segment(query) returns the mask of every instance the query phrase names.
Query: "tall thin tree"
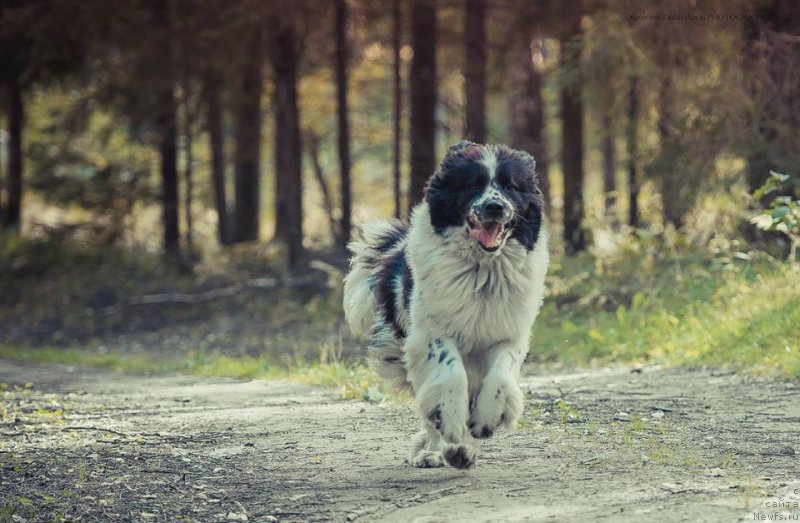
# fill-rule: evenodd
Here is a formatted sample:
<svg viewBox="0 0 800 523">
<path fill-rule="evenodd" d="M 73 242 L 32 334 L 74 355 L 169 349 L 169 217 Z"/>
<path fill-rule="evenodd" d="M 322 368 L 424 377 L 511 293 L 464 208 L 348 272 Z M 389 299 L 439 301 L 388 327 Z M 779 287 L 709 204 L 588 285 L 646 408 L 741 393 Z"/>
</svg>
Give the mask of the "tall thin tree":
<svg viewBox="0 0 800 523">
<path fill-rule="evenodd" d="M 7 181 L 6 185 L 7 199 L 2 218 L 4 228 L 18 229 L 20 224 L 23 180 L 22 145 L 22 136 L 24 125 L 24 109 L 21 84 L 19 76 L 19 70 L 15 69 L 5 83 L 5 107 L 7 116 L 9 140 L 7 158 Z"/>
<path fill-rule="evenodd" d="M 347 31 L 348 9 L 347 0 L 336 0 L 335 30 L 336 50 L 336 82 L 338 109 L 338 147 L 340 170 L 340 183 L 342 212 L 339 229 L 340 237 L 338 241 L 341 248 L 345 248 L 350 239 L 352 211 L 351 176 L 351 165 L 348 114 L 348 54 Z"/>
<path fill-rule="evenodd" d="M 606 93 L 600 107 L 601 115 L 600 119 L 601 123 L 601 143 L 604 200 L 604 205 L 606 214 L 616 224 L 614 211 L 616 202 L 616 180 L 615 176 L 616 162 L 615 127 L 613 108 L 613 101 L 610 93 Z"/>
<path fill-rule="evenodd" d="M 163 240 L 165 253 L 169 256 L 178 256 L 180 251 L 179 200 L 179 186 L 177 162 L 177 110 L 174 89 L 175 79 L 173 73 L 173 31 L 169 0 L 152 0 L 150 4 L 150 14 L 157 51 L 165 59 L 166 67 L 155 81 L 156 101 L 157 99 L 156 117 L 158 136 L 158 148 L 161 160 L 162 195 L 161 193 L 164 233 Z"/>
<path fill-rule="evenodd" d="M 4 174 L 7 169 L 4 143 L 0 142 L 0 229 L 2 229 L 2 224 L 4 212 Z M 0 103 L 4 100 L 6 87 L 0 81 Z M 5 108 L 0 107 L 0 111 Z"/>
<path fill-rule="evenodd" d="M 539 184 L 545 203 L 545 210 L 549 213 L 550 192 L 549 185 L 549 162 L 545 126 L 545 108 L 542 93 L 544 82 L 543 72 L 534 64 L 533 56 L 537 56 L 543 60 L 542 40 L 533 36 L 531 29 L 536 25 L 523 9 L 523 16 L 513 29 L 512 39 L 509 50 L 508 101 L 509 140 L 512 147 L 529 152 L 536 159 L 536 170 Z"/>
<path fill-rule="evenodd" d="M 393 88 L 394 110 L 393 157 L 393 181 L 394 215 L 398 220 L 402 217 L 401 188 L 401 154 L 402 132 L 402 100 L 403 96 L 401 71 L 402 17 L 401 0 L 393 0 L 393 29 L 392 34 L 393 56 Z"/>
<path fill-rule="evenodd" d="M 638 142 L 639 106 L 639 81 L 636 75 L 632 74 L 629 79 L 628 104 L 627 152 L 628 156 L 628 225 L 635 231 L 639 224 L 638 193 L 639 195 Z"/>
<path fill-rule="evenodd" d="M 299 55 L 296 30 L 291 17 L 281 17 L 273 24 L 274 38 L 271 47 L 275 86 L 274 95 L 275 118 L 276 206 L 276 223 L 275 238 L 287 244 L 290 268 L 296 268 L 304 253 L 302 242 L 303 236 L 302 174 L 301 157 L 302 152 L 298 103 L 297 81 Z"/>
<path fill-rule="evenodd" d="M 185 235 L 187 246 L 190 252 L 193 247 L 193 216 L 192 212 L 193 202 L 194 178 L 193 163 L 194 163 L 193 150 L 193 131 L 194 115 L 191 100 L 191 87 L 185 77 L 182 82 L 182 100 L 184 147 L 184 177 L 185 183 L 184 214 L 186 230 Z"/>
<path fill-rule="evenodd" d="M 464 60 L 465 74 L 466 121 L 465 138 L 480 143 L 486 142 L 487 129 L 485 104 L 486 62 L 486 9 L 485 0 L 466 0 L 464 37 L 465 41 L 465 56 Z"/>
<path fill-rule="evenodd" d="M 561 159 L 564 182 L 564 238 L 566 251 L 571 254 L 583 250 L 587 245 L 582 223 L 584 214 L 583 189 L 584 172 L 583 167 L 583 115 L 582 88 L 580 75 L 573 75 L 573 81 L 568 85 L 561 85 L 561 106 L 562 142 Z M 575 70 L 579 67 L 580 57 L 580 50 L 574 39 L 580 35 L 580 15 L 572 12 L 569 28 L 561 38 L 562 67 L 567 70 Z"/>
<path fill-rule="evenodd" d="M 255 23 L 248 30 L 243 39 L 244 46 L 239 74 L 239 90 L 235 108 L 234 134 L 236 142 L 234 165 L 234 183 L 235 195 L 233 238 L 235 242 L 258 241 L 260 226 L 260 168 L 261 132 L 262 58 L 263 40 L 261 26 Z"/>
<path fill-rule="evenodd" d="M 174 95 L 171 85 L 163 87 L 159 97 L 159 150 L 161 158 L 162 198 L 162 205 L 164 232 L 164 250 L 169 255 L 176 255 L 179 251 L 179 199 L 177 157 L 177 134 L 176 109 Z"/>
<path fill-rule="evenodd" d="M 223 123 L 219 75 L 214 72 L 208 72 L 205 79 L 204 93 L 206 109 L 206 116 L 209 139 L 209 144 L 211 160 L 211 168 L 210 172 L 218 223 L 217 228 L 218 241 L 223 245 L 230 244 L 230 229 L 226 193 Z"/>
<path fill-rule="evenodd" d="M 410 72 L 411 118 L 410 132 L 411 158 L 411 171 L 408 201 L 410 209 L 423 197 L 423 190 L 428 179 L 435 170 L 435 141 L 436 128 L 435 113 L 437 98 L 436 57 L 436 0 L 412 0 L 412 45 L 414 53 Z"/>
<path fill-rule="evenodd" d="M 659 139 L 660 155 L 667 158 L 673 157 L 680 148 L 677 132 L 679 128 L 676 124 L 676 100 L 675 85 L 670 72 L 662 71 L 662 76 L 659 84 L 658 95 L 658 108 L 659 112 L 657 124 Z M 669 224 L 679 230 L 682 226 L 687 208 L 680 199 L 681 186 L 684 182 L 671 172 L 660 169 L 656 178 L 661 194 L 663 220 L 665 226 Z"/>
</svg>

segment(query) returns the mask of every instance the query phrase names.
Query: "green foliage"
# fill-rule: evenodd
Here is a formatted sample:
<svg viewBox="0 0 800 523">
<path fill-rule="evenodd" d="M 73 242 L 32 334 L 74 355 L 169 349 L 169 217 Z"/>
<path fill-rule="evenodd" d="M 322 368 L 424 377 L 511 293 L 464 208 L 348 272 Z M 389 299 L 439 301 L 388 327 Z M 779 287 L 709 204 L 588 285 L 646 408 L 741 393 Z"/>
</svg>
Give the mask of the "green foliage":
<svg viewBox="0 0 800 523">
<path fill-rule="evenodd" d="M 794 271 L 762 252 L 744 250 L 739 242 L 715 237 L 705 249 L 692 248 L 680 237 L 659 237 L 643 235 L 624 244 L 614 254 L 554 258 L 547 284 L 550 292 L 534 329 L 530 358 L 533 364 L 583 365 L 639 362 L 669 364 L 714 364 L 800 378 L 800 271 Z M 342 316 L 339 291 L 333 289 L 304 300 L 288 291 L 238 297 L 236 301 L 191 308 L 157 307 L 159 335 L 170 347 L 154 346 L 154 350 L 116 350 L 114 337 L 82 344 L 62 338 L 61 343 L 84 348 L 74 349 L 52 346 L 57 342 L 34 343 L 39 349 L 0 346 L 0 356 L 28 361 L 81 364 L 139 372 L 175 372 L 244 378 L 291 378 L 332 387 L 344 397 L 379 401 L 384 396 L 374 375 L 361 364 L 362 346 L 337 329 Z M 10 291 L 36 281 L 13 305 L 0 303 L 0 319 L 6 326 L 28 321 L 31 331 L 52 316 L 59 317 L 61 332 L 84 332 L 100 319 L 86 313 L 86 305 L 97 296 L 133 296 L 159 290 L 166 281 L 172 289 L 189 289 L 186 279 L 163 268 L 154 257 L 117 250 L 24 241 L 10 236 L 0 251 L 0 283 Z M 128 325 L 135 311 L 106 318 Z M 563 416 L 576 415 L 565 406 L 559 410 Z M 185 326 L 200 331 L 197 338 Z"/>
<path fill-rule="evenodd" d="M 120 236 L 124 218 L 132 213 L 135 205 L 142 203 L 154 203 L 158 189 L 152 175 L 158 168 L 157 155 L 151 147 L 137 142 L 131 135 L 125 121 L 98 107 L 92 98 L 96 95 L 91 88 L 65 90 L 53 89 L 37 91 L 29 104 L 29 124 L 27 130 L 25 155 L 30 173 L 28 183 L 48 203 L 63 207 L 75 206 L 93 212 L 84 219 L 94 228 L 94 233 L 113 241 Z"/>
<path fill-rule="evenodd" d="M 783 233 L 789 238 L 791 246 L 789 258 L 793 268 L 797 270 L 797 253 L 800 246 L 800 198 L 795 199 L 791 194 L 784 194 L 771 198 L 766 208 L 755 214 L 751 218 L 751 223 L 764 231 L 777 231 Z M 782 189 L 790 180 L 790 176 L 770 171 L 770 175 L 763 185 L 754 192 L 753 197 L 756 201 L 760 201 L 771 194 Z"/>
<path fill-rule="evenodd" d="M 635 362 L 729 365 L 764 372 L 776 372 L 789 377 L 800 377 L 800 276 L 761 252 L 742 252 L 734 242 L 712 242 L 712 253 L 688 249 L 672 252 L 656 239 L 631 242 L 628 248 L 609 258 L 596 259 L 588 255 L 557 261 L 550 276 L 550 295 L 535 326 L 530 358 L 535 363 L 584 364 L 588 363 Z"/>
</svg>

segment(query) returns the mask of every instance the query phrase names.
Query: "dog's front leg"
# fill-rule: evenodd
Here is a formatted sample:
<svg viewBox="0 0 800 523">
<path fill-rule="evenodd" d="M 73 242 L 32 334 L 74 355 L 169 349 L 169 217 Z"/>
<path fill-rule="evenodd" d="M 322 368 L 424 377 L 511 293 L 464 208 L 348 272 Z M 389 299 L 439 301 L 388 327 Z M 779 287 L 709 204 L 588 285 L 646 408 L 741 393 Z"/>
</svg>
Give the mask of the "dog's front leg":
<svg viewBox="0 0 800 523">
<path fill-rule="evenodd" d="M 503 344 L 496 347 L 489 353 L 487 363 L 487 370 L 482 382 L 481 387 L 472 410 L 468 424 L 471 435 L 477 438 L 490 438 L 499 426 L 514 427 L 522 411 L 523 405 L 523 397 L 518 384 L 518 378 L 520 369 L 527 347 L 521 343 L 516 344 Z"/>
<path fill-rule="evenodd" d="M 443 441 L 443 456 L 448 463 L 457 468 L 470 468 L 474 466 L 477 453 L 477 445 L 467 430 L 467 422 L 469 414 L 469 404 L 467 374 L 459 351 L 454 341 L 450 338 L 438 338 L 434 337 L 422 342 L 407 346 L 406 355 L 410 379 L 414 388 L 419 414 L 429 430 L 437 431 Z"/>
</svg>

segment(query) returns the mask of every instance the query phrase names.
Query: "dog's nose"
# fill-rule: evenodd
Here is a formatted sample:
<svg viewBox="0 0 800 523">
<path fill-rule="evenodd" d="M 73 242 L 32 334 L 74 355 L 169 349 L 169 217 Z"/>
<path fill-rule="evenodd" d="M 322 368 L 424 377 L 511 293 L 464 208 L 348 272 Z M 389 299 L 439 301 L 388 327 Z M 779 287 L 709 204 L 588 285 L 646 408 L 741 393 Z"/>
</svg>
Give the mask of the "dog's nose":
<svg viewBox="0 0 800 523">
<path fill-rule="evenodd" d="M 482 221 L 498 220 L 506 220 L 508 212 L 505 205 L 501 202 L 491 198 L 482 205 L 479 214 Z"/>
</svg>

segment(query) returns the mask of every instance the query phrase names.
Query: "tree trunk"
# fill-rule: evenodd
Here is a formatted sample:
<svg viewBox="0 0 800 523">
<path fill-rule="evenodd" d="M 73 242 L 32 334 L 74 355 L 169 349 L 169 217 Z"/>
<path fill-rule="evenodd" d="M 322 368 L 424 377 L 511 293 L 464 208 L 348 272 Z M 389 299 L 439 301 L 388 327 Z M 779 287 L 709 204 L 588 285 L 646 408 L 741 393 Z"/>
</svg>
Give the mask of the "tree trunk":
<svg viewBox="0 0 800 523">
<path fill-rule="evenodd" d="M 351 164 L 349 139 L 348 106 L 347 96 L 348 92 L 348 51 L 346 30 L 348 13 L 346 0 L 336 0 L 335 32 L 336 44 L 336 81 L 338 108 L 338 146 L 340 169 L 340 183 L 342 212 L 339 230 L 340 234 L 338 240 L 339 245 L 343 250 L 350 240 L 352 212 L 351 207 L 352 200 L 351 189 Z"/>
<path fill-rule="evenodd" d="M 18 72 L 15 71 L 13 76 L 7 80 L 5 88 L 9 136 L 7 177 L 7 200 L 2 218 L 4 228 L 19 230 L 20 224 L 23 181 L 22 144 L 22 136 L 24 125 L 24 110 L 21 87 Z"/>
<path fill-rule="evenodd" d="M 159 150 L 161 157 L 162 205 L 164 232 L 164 251 L 169 255 L 179 255 L 179 200 L 177 158 L 177 131 L 175 102 L 172 84 L 164 87 L 160 96 L 159 141 Z"/>
<path fill-rule="evenodd" d="M 669 73 L 665 73 L 662 77 L 659 92 L 659 113 L 657 125 L 661 150 L 660 155 L 667 155 L 671 157 L 679 150 L 679 145 L 675 143 L 675 135 L 676 131 L 674 111 L 675 105 L 673 80 Z M 686 210 L 684 203 L 680 195 L 682 181 L 671 172 L 660 169 L 658 173 L 658 179 L 662 200 L 663 221 L 665 226 L 670 223 L 677 229 L 681 228 Z M 673 160 L 670 167 L 674 169 L 678 167 Z"/>
<path fill-rule="evenodd" d="M 605 212 L 607 217 L 611 218 L 612 222 L 616 223 L 615 209 L 616 197 L 616 180 L 615 176 L 616 160 L 615 135 L 614 128 L 613 108 L 610 100 L 606 100 L 601 110 L 601 124 L 602 142 L 601 146 L 602 158 L 602 164 Z"/>
<path fill-rule="evenodd" d="M 193 122 L 193 115 L 191 115 L 189 86 L 187 81 L 183 81 L 183 98 L 184 134 L 184 152 L 185 164 L 184 169 L 185 189 L 184 210 L 186 230 L 185 236 L 187 245 L 190 252 L 193 246 L 193 221 L 192 214 L 193 192 L 193 150 L 192 152 L 193 138 L 192 126 Z"/>
<path fill-rule="evenodd" d="M 262 74 L 261 69 L 262 45 L 261 30 L 258 25 L 249 29 L 249 33 L 245 37 L 245 50 L 242 56 L 243 61 L 240 72 L 239 96 L 235 106 L 235 115 L 234 134 L 236 142 L 234 165 L 234 183 L 235 195 L 233 239 L 237 243 L 242 242 L 257 241 L 259 237 L 260 209 L 260 163 L 261 141 L 261 114 Z"/>
<path fill-rule="evenodd" d="M 272 48 L 275 77 L 274 105 L 275 109 L 276 205 L 276 223 L 275 238 L 285 243 L 288 248 L 289 265 L 294 268 L 303 256 L 302 202 L 301 147 L 300 128 L 297 89 L 297 66 L 298 56 L 295 31 L 289 20 L 277 23 L 275 38 Z"/>
<path fill-rule="evenodd" d="M 549 186 L 549 168 L 547 143 L 544 125 L 545 119 L 542 93 L 543 77 L 540 71 L 533 65 L 532 56 L 533 48 L 531 43 L 536 43 L 536 50 L 540 51 L 541 40 L 531 38 L 531 21 L 525 19 L 516 30 L 510 48 L 510 62 L 508 97 L 508 118 L 510 130 L 510 144 L 513 148 L 529 152 L 535 159 L 538 182 L 545 204 L 545 211 L 549 212 L 550 193 Z"/>
<path fill-rule="evenodd" d="M 562 153 L 561 158 L 564 181 L 564 233 L 565 249 L 569 255 L 585 249 L 586 241 L 582 223 L 584 215 L 583 190 L 583 103 L 581 97 L 582 84 L 578 77 L 572 85 L 561 86 Z M 562 39 L 562 58 L 564 66 L 576 67 L 580 59 L 578 50 L 569 44 L 572 38 L 580 33 L 579 16 L 573 24 L 571 33 Z"/>
<path fill-rule="evenodd" d="M 222 122 L 222 113 L 219 77 L 214 73 L 209 73 L 206 78 L 205 93 L 211 162 L 211 180 L 214 193 L 214 198 L 218 221 L 218 238 L 221 245 L 228 245 L 230 241 L 230 230 L 228 220 L 228 214 L 226 193 L 225 174 L 224 142 Z"/>
<path fill-rule="evenodd" d="M 627 134 L 628 164 L 628 196 L 629 202 L 628 225 L 635 231 L 639 226 L 638 200 L 639 188 L 638 159 L 638 134 L 639 112 L 639 96 L 638 77 L 632 74 L 630 81 L 628 99 L 628 130 Z"/>
<path fill-rule="evenodd" d="M 174 258 L 179 258 L 180 252 L 179 197 L 179 184 L 177 162 L 177 110 L 174 89 L 174 79 L 170 74 L 174 60 L 173 52 L 172 25 L 168 0 L 151 0 L 150 5 L 153 29 L 159 51 L 168 65 L 167 72 L 161 75 L 154 87 L 157 102 L 156 115 L 156 126 L 158 133 L 158 148 L 161 160 L 162 204 L 163 240 L 165 255 Z"/>
<path fill-rule="evenodd" d="M 308 154 L 311 161 L 314 174 L 320 188 L 322 195 L 324 209 L 329 223 L 330 233 L 333 238 L 338 238 L 340 236 L 333 210 L 332 200 L 319 157 L 319 146 L 320 138 L 310 130 L 305 133 L 303 138 L 305 142 Z"/>
<path fill-rule="evenodd" d="M 401 187 L 401 152 L 402 130 L 401 126 L 402 110 L 402 95 L 401 58 L 400 54 L 401 48 L 402 22 L 401 0 L 394 0 L 393 7 L 393 71 L 394 123 L 393 146 L 393 185 L 394 207 L 394 216 L 398 219 L 402 218 Z"/>
<path fill-rule="evenodd" d="M 787 84 L 796 84 L 796 68 L 784 65 L 791 62 L 791 50 L 775 46 L 775 37 L 781 38 L 786 42 L 796 42 L 800 34 L 800 4 L 793 0 L 770 0 L 755 7 L 753 17 L 745 21 L 744 30 L 745 45 L 742 60 L 742 69 L 748 72 L 749 84 L 748 94 L 753 101 L 754 110 L 749 125 L 752 130 L 748 145 L 746 179 L 749 192 L 753 192 L 765 183 L 771 170 L 779 170 L 797 156 L 797 140 L 786 143 L 780 135 L 795 132 L 799 121 L 797 111 L 789 108 L 797 107 L 799 89 L 780 89 Z M 786 151 L 788 144 L 794 151 Z"/>
<path fill-rule="evenodd" d="M 7 169 L 5 153 L 4 147 L 0 143 L 0 230 L 2 230 L 4 213 L 4 186 L 5 172 Z M 5 107 L 6 93 L 6 85 L 0 83 L 0 105 L 1 103 L 0 109 L 7 112 L 7 108 Z"/>
<path fill-rule="evenodd" d="M 437 97 L 436 58 L 436 11 L 435 0 L 413 0 L 412 9 L 412 45 L 414 52 L 410 75 L 411 97 L 411 140 L 411 173 L 408 199 L 410 209 L 422 199 L 424 187 L 435 169 L 435 133 L 436 129 L 435 114 Z"/>
<path fill-rule="evenodd" d="M 486 8 L 484 0 L 466 0 L 465 25 L 465 75 L 466 121 L 465 139 L 481 143 L 485 143 L 487 130 L 485 106 L 485 69 L 486 55 L 485 16 Z"/>
</svg>

